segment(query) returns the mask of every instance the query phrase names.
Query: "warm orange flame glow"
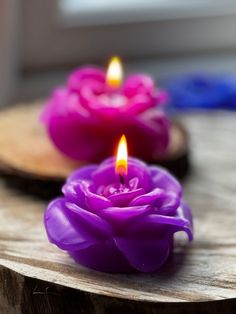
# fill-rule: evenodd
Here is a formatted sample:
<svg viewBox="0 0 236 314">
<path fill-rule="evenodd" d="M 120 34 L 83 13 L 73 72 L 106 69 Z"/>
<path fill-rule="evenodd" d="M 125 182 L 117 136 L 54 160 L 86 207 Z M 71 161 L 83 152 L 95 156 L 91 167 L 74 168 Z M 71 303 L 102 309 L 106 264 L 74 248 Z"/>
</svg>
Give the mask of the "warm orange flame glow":
<svg viewBox="0 0 236 314">
<path fill-rule="evenodd" d="M 128 158 L 127 143 L 125 135 L 122 135 L 122 136 L 119 142 L 117 154 L 116 159 L 116 164 L 115 168 L 116 174 L 121 175 L 127 175 L 128 171 Z"/>
<path fill-rule="evenodd" d="M 120 88 L 118 87 L 122 84 L 123 76 L 122 63 L 119 57 L 115 56 L 113 57 L 112 57 L 109 63 L 109 64 L 106 75 L 106 81 L 107 85 L 113 88 Z"/>
</svg>

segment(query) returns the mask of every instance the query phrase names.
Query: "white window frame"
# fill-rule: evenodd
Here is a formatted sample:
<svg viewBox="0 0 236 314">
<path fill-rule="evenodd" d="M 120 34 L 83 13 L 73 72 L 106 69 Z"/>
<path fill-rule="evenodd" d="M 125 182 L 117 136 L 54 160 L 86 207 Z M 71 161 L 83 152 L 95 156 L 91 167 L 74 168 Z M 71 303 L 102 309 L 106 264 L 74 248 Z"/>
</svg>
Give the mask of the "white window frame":
<svg viewBox="0 0 236 314">
<path fill-rule="evenodd" d="M 231 0 L 217 1 L 209 0 L 201 1 L 198 6 L 185 5 L 189 1 L 183 1 L 182 5 L 175 8 L 168 6 L 144 9 L 141 14 L 131 9 L 125 12 L 110 12 L 96 17 L 92 14 L 82 15 L 78 13 L 68 18 L 57 13 L 57 0 L 23 0 L 23 44 L 22 51 L 23 67 L 27 70 L 41 70 L 61 66 L 79 64 L 85 62 L 102 62 L 112 54 L 120 54 L 124 59 L 201 52 L 216 50 L 236 50 L 236 1 Z"/>
</svg>

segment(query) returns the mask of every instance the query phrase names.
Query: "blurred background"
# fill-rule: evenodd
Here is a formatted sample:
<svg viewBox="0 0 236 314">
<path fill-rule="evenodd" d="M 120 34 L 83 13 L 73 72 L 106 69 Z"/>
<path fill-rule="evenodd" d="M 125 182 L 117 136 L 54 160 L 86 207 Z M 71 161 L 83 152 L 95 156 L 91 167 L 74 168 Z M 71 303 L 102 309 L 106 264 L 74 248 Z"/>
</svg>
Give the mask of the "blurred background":
<svg viewBox="0 0 236 314">
<path fill-rule="evenodd" d="M 170 76 L 187 72 L 202 71 L 213 73 L 236 73 L 236 0 L 121 0 L 117 1 L 102 0 L 0 0 L 0 106 L 22 101 L 27 101 L 40 97 L 45 97 L 53 86 L 61 83 L 70 69 L 84 63 L 94 63 L 105 65 L 112 54 L 118 54 L 123 58 L 127 72 L 132 71 L 143 71 L 151 74 L 157 79 L 164 79 Z"/>
</svg>

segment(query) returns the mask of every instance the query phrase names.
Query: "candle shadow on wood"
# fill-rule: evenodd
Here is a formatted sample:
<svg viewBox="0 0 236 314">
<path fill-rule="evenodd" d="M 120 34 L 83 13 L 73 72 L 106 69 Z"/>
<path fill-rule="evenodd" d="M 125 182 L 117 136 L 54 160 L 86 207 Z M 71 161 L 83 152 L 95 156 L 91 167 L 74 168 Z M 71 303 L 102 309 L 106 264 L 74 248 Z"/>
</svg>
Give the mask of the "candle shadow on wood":
<svg viewBox="0 0 236 314">
<path fill-rule="evenodd" d="M 39 178 L 33 178 L 35 179 L 25 177 L 25 178 L 18 174 L 10 173 L 4 173 L 0 171 L 0 175 L 4 180 L 7 187 L 13 190 L 18 193 L 25 194 L 36 197 L 39 199 L 44 200 L 49 200 L 53 198 L 62 194 L 61 189 L 64 182 L 63 180 L 42 180 Z"/>
</svg>

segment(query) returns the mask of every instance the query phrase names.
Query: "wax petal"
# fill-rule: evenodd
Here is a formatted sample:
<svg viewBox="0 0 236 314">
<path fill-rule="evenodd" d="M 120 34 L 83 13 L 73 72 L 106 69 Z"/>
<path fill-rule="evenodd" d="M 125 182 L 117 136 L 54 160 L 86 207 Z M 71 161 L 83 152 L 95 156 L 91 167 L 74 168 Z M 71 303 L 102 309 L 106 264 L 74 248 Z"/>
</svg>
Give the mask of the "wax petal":
<svg viewBox="0 0 236 314">
<path fill-rule="evenodd" d="M 154 110 L 150 109 L 145 111 L 145 113 L 133 116 L 132 120 L 129 119 L 129 115 L 127 118 L 120 119 L 122 122 L 120 128 L 125 135 L 129 144 L 129 151 L 134 155 L 144 160 L 150 161 L 155 160 L 164 154 L 169 142 L 169 136 L 167 131 L 169 130 L 170 126 L 169 122 L 165 124 L 164 120 L 167 120 L 163 113 L 157 115 Z"/>
<path fill-rule="evenodd" d="M 144 193 L 144 189 L 140 188 L 139 189 L 131 190 L 127 192 L 123 192 L 111 195 L 107 198 L 111 201 L 112 205 L 112 206 L 116 206 L 123 207 L 130 205 L 130 201 L 131 203 L 134 197 L 135 198 L 143 194 Z M 139 205 L 138 203 L 137 205 Z"/>
<path fill-rule="evenodd" d="M 70 179 L 63 187 L 62 190 L 63 193 L 67 199 L 67 200 L 76 204 L 84 209 L 91 211 L 95 213 L 101 209 L 106 208 L 113 205 L 113 204 L 110 200 L 103 196 L 94 193 L 90 190 L 90 186 L 91 186 L 90 182 L 85 180 L 76 180 L 74 181 Z"/>
<path fill-rule="evenodd" d="M 194 240 L 193 239 L 193 226 L 192 213 L 190 209 L 187 204 L 183 201 L 182 201 L 180 206 L 179 207 L 177 211 L 178 216 L 183 218 L 184 219 L 185 219 L 189 222 L 185 224 L 187 225 L 186 226 L 184 231 L 186 231 L 188 235 L 190 241 Z"/>
<path fill-rule="evenodd" d="M 95 170 L 97 169 L 97 165 L 90 165 L 79 168 L 79 169 L 72 172 L 67 179 L 67 182 L 71 182 L 75 180 L 86 180 L 90 181 L 92 179 L 92 175 Z"/>
<path fill-rule="evenodd" d="M 160 111 L 156 111 L 155 109 L 149 109 L 144 112 L 138 116 L 135 117 L 136 124 L 136 128 L 142 129 L 144 134 L 146 138 L 149 138 L 149 141 L 153 141 L 149 144 L 153 146 L 148 147 L 150 150 L 149 154 L 150 154 L 149 160 L 156 159 L 161 156 L 165 153 L 169 142 L 169 132 L 166 131 L 170 129 L 170 124 L 169 120 L 165 117 L 164 113 Z"/>
<path fill-rule="evenodd" d="M 192 222 L 190 221 L 188 216 L 186 216 L 186 211 L 180 206 L 177 210 L 177 215 L 174 217 L 170 216 L 158 215 L 154 215 L 153 220 L 156 220 L 158 223 L 168 225 L 176 226 L 177 228 L 177 230 L 181 230 L 185 231 L 188 235 L 190 240 L 191 240 L 192 230 Z M 152 215 L 148 216 L 151 217 Z"/>
<path fill-rule="evenodd" d="M 85 85 L 81 88 L 80 93 L 80 100 L 84 107 L 89 110 L 92 116 L 97 117 L 100 119 L 109 121 L 108 120 L 111 118 L 113 118 L 121 113 L 118 107 L 116 107 L 110 106 L 105 103 L 103 98 L 97 96 L 105 92 L 100 85 L 96 84 L 97 85 L 93 86 L 90 84 L 89 85 Z"/>
<path fill-rule="evenodd" d="M 158 204 L 157 213 L 161 215 L 175 215 L 178 207 L 180 206 L 180 198 L 178 194 L 173 192 L 166 192 L 162 202 Z"/>
<path fill-rule="evenodd" d="M 95 213 L 102 209 L 112 206 L 112 202 L 107 198 L 103 196 L 96 194 L 90 191 L 88 182 L 82 181 L 80 183 L 80 187 L 81 191 L 84 195 L 86 204 L 90 210 L 91 211 L 95 212 Z"/>
<path fill-rule="evenodd" d="M 65 184 L 62 188 L 62 191 L 65 197 L 68 201 L 76 204 L 85 209 L 88 209 L 85 199 L 85 196 L 82 190 L 81 191 L 80 181 L 78 180 L 72 181 L 74 180 L 71 180 Z"/>
<path fill-rule="evenodd" d="M 75 204 L 67 202 L 66 201 L 66 205 L 71 214 L 73 214 L 73 220 L 75 224 L 78 224 L 78 228 L 80 228 L 82 224 L 86 229 L 93 234 L 97 234 L 96 235 L 98 238 L 103 239 L 113 234 L 113 230 L 112 228 L 107 222 L 97 215 L 91 212 L 85 210 Z"/>
<path fill-rule="evenodd" d="M 136 75 L 136 74 L 128 77 L 124 83 L 123 90 L 124 95 L 125 95 L 130 98 L 131 98 L 137 95 L 138 94 L 150 94 L 153 92 L 154 88 L 154 83 L 152 79 L 149 76 L 145 75 Z"/>
<path fill-rule="evenodd" d="M 168 171 L 161 167 L 151 166 L 149 169 L 151 170 L 152 184 L 153 188 L 159 188 L 165 190 L 169 192 L 173 192 L 178 195 L 180 196 L 182 193 L 182 189 L 180 184 Z"/>
<path fill-rule="evenodd" d="M 68 98 L 68 91 L 64 88 L 56 88 L 53 92 L 50 99 L 46 102 L 40 117 L 41 122 L 42 122 L 47 125 L 49 123 L 50 123 L 51 116 L 59 115 L 63 115 L 63 116 L 67 115 L 67 109 L 64 105 Z"/>
<path fill-rule="evenodd" d="M 154 204 L 159 198 L 163 203 L 163 198 L 165 197 L 165 193 L 162 189 L 156 188 L 155 189 L 148 193 L 142 195 L 135 198 L 131 201 L 130 206 L 145 205 L 150 204 Z"/>
<path fill-rule="evenodd" d="M 57 148 L 58 148 L 65 154 L 75 159 L 84 160 L 96 160 L 95 156 L 102 152 L 104 146 L 104 142 L 97 140 L 97 135 L 101 133 L 101 125 L 97 125 L 95 121 L 86 121 L 81 122 L 78 114 L 74 114 L 67 117 L 51 117 L 50 123 L 48 126 L 48 130 L 49 134 Z M 83 147 L 83 149 L 80 148 Z"/>
<path fill-rule="evenodd" d="M 168 238 L 160 239 L 135 239 L 129 238 L 116 237 L 115 242 L 117 246 L 135 269 L 144 272 L 153 272 L 161 267 L 166 260 L 169 254 L 170 245 L 170 241 Z"/>
<path fill-rule="evenodd" d="M 134 115 L 142 112 L 150 108 L 150 97 L 149 97 L 146 95 L 136 95 L 130 102 L 127 106 L 128 107 L 123 109 L 125 109 L 125 113 L 130 115 Z M 154 106 L 154 103 L 153 104 Z"/>
<path fill-rule="evenodd" d="M 77 251 L 70 252 L 70 254 L 76 261 L 85 266 L 94 269 L 101 271 L 114 273 L 121 272 L 129 272 L 133 270 L 133 267 L 129 263 L 122 253 L 117 247 L 113 239 L 112 238 L 105 241 L 100 242 L 85 249 Z"/>
<path fill-rule="evenodd" d="M 189 240 L 192 240 L 193 236 L 193 231 L 192 220 L 190 216 L 191 214 L 189 209 L 185 204 L 184 206 L 180 206 L 177 210 L 176 216 L 168 216 L 164 215 L 152 214 L 146 216 L 141 219 L 137 220 L 134 224 L 129 225 L 129 229 L 127 231 L 127 235 L 131 236 L 154 237 L 155 235 L 159 237 L 165 233 L 173 233 L 179 231 L 184 231 L 188 234 Z"/>
<path fill-rule="evenodd" d="M 105 74 L 103 70 L 99 68 L 96 68 L 93 66 L 89 67 L 86 67 L 77 69 L 72 72 L 69 77 L 68 82 L 68 88 L 75 91 L 79 91 L 82 86 L 84 85 L 91 84 L 94 82 L 98 84 L 100 84 L 99 83 L 104 85 L 105 81 Z"/>
<path fill-rule="evenodd" d="M 180 200 L 179 195 L 173 192 L 166 192 L 162 189 L 158 188 L 155 188 L 155 189 L 148 193 L 142 195 L 135 198 L 131 201 L 130 206 L 145 205 L 149 204 L 154 206 L 156 210 L 157 213 L 163 215 L 173 215 L 177 212 L 176 211 L 180 204 Z"/>
<path fill-rule="evenodd" d="M 102 87 L 97 85 L 92 88 L 91 84 L 89 85 L 85 85 L 81 88 L 80 93 L 80 100 L 83 105 L 86 109 L 90 111 L 90 112 L 93 117 L 97 117 L 100 119 L 104 119 L 108 120 L 110 118 L 114 117 L 114 116 L 119 114 L 119 111 L 117 107 L 107 106 L 102 102 L 102 98 L 97 96 L 98 95 L 102 92 Z"/>
<path fill-rule="evenodd" d="M 46 106 L 41 118 L 46 125 L 48 133 L 56 147 L 60 149 L 65 154 L 75 159 L 84 160 L 95 160 L 96 158 L 100 159 L 99 152 L 103 157 L 104 151 L 104 147 L 106 147 L 106 142 L 97 140 L 97 137 L 104 138 L 104 128 L 102 123 L 95 116 L 90 114 L 81 104 L 79 100 L 79 96 L 73 93 L 59 91 L 53 94 L 52 98 Z"/>
<path fill-rule="evenodd" d="M 120 226 L 123 230 L 124 226 L 124 223 L 131 222 L 129 221 L 133 219 L 143 215 L 146 214 L 151 211 L 151 207 L 148 205 L 144 206 L 140 206 L 126 207 L 112 207 L 101 210 L 100 215 L 102 217 L 116 226 Z"/>
<path fill-rule="evenodd" d="M 88 110 L 81 104 L 79 95 L 75 93 L 69 93 L 69 91 L 64 88 L 57 88 L 52 94 L 51 98 L 47 102 L 45 107 L 43 116 L 47 119 L 42 121 L 50 123 L 52 118 L 74 119 L 76 118 L 79 122 L 83 123 L 85 118 L 88 119 L 90 123 L 95 120 Z"/>
<path fill-rule="evenodd" d="M 97 243 L 97 237 L 90 233 L 86 228 L 87 227 L 82 226 L 78 229 L 73 223 L 69 214 L 67 208 L 65 204 L 65 199 L 60 198 L 51 202 L 48 206 L 44 219 L 48 237 L 50 241 L 57 245 L 60 248 L 64 250 L 76 250 L 80 249 L 85 248 L 93 244 Z"/>
<path fill-rule="evenodd" d="M 102 185 L 105 186 L 106 186 L 112 183 L 119 182 L 119 177 L 115 172 L 115 158 L 108 158 L 105 163 L 101 163 L 93 174 L 93 180 L 94 184 L 98 187 Z"/>
</svg>

